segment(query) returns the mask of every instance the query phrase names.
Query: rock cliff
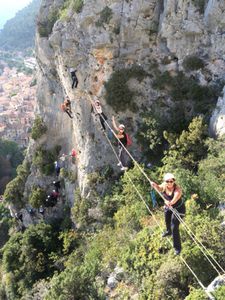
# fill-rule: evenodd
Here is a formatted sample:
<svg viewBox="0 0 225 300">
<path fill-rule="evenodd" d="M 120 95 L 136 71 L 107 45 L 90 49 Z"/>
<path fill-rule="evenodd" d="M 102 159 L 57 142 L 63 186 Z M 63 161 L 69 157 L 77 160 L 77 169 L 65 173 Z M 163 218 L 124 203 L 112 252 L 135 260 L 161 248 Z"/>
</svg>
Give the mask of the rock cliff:
<svg viewBox="0 0 225 300">
<path fill-rule="evenodd" d="M 60 144 L 62 148 L 61 152 L 68 154 L 74 147 L 78 153 L 78 158 L 75 167 L 70 161 L 67 167 L 76 173 L 77 183 L 83 195 L 87 195 L 89 191 L 88 174 L 105 167 L 109 163 L 116 171 L 116 160 L 101 130 L 98 120 L 91 111 L 91 106 L 88 93 L 93 100 L 99 97 L 110 124 L 112 115 L 117 115 L 117 119 L 126 124 L 134 139 L 137 128 L 138 114 L 142 108 L 150 108 L 152 103 L 159 99 L 160 93 L 152 88 L 152 61 L 156 62 L 161 71 L 167 71 L 171 73 L 183 70 L 183 62 L 186 57 L 192 55 L 200 57 L 206 65 L 205 71 L 200 70 L 192 72 L 202 85 L 206 85 L 216 81 L 225 79 L 225 1 L 208 0 L 204 5 L 192 0 L 88 0 L 80 1 L 80 7 L 66 6 L 63 0 L 43 0 L 38 19 L 38 28 L 36 38 L 36 54 L 39 66 L 38 83 L 38 102 L 37 113 L 43 117 L 48 129 L 46 136 L 39 142 L 49 148 Z M 105 84 L 116 70 L 129 68 L 133 65 L 140 66 L 148 75 L 141 81 L 131 78 L 128 83 L 130 89 L 136 92 L 135 100 L 136 108 L 135 112 L 128 109 L 116 112 L 105 100 Z M 211 129 L 220 134 L 218 127 L 223 128 L 225 120 L 223 116 L 224 106 L 220 98 L 211 122 Z M 67 94 L 72 102 L 73 120 L 60 110 L 60 105 Z M 70 67 L 76 68 L 79 82 L 77 89 L 71 89 Z M 139 148 L 134 144 L 132 151 L 136 158 L 140 157 Z M 43 24 L 51 28 L 45 33 L 40 30 Z M 37 144 L 30 147 L 29 153 L 33 152 Z M 68 184 L 67 188 L 71 190 L 76 186 Z M 37 175 L 33 169 L 30 178 Z M 72 203 L 74 196 L 69 196 Z"/>
</svg>

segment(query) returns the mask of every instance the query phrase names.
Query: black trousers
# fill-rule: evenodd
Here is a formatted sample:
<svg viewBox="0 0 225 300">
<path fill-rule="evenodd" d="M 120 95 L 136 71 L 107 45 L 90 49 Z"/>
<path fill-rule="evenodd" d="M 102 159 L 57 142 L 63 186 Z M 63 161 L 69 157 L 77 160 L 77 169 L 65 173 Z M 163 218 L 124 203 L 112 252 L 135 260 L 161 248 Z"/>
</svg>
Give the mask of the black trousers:
<svg viewBox="0 0 225 300">
<path fill-rule="evenodd" d="M 107 118 L 104 113 L 100 113 L 102 114 L 99 114 L 100 123 L 101 123 L 103 129 L 105 130 L 106 129 L 105 124 L 105 120 L 107 120 Z"/>
<path fill-rule="evenodd" d="M 73 118 L 71 114 L 71 111 L 67 109 L 66 111 L 65 109 L 65 113 L 67 113 L 70 118 Z"/>
<path fill-rule="evenodd" d="M 173 245 L 176 251 L 181 251 L 181 243 L 179 230 L 179 226 L 180 222 L 174 214 L 170 209 L 166 207 L 164 211 L 165 220 L 167 231 L 172 233 L 173 241 Z M 177 208 L 173 208 L 179 213 L 181 218 L 183 218 L 185 213 L 185 205 L 183 204 Z"/>
<path fill-rule="evenodd" d="M 76 75 L 74 76 L 72 76 L 72 89 L 73 89 L 75 85 L 75 89 L 77 87 L 78 83 L 78 79 Z"/>
</svg>

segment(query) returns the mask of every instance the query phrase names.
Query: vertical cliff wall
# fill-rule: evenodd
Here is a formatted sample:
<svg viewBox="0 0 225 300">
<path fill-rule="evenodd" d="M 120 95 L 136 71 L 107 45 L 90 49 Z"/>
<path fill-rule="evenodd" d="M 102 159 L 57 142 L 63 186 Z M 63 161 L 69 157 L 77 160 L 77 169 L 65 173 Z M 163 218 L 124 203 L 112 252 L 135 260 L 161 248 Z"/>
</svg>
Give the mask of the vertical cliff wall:
<svg viewBox="0 0 225 300">
<path fill-rule="evenodd" d="M 91 107 L 87 94 L 91 92 L 93 101 L 97 96 L 101 101 L 105 112 L 107 116 L 117 115 L 128 126 L 128 130 L 134 135 L 137 129 L 138 114 L 142 107 L 150 108 L 152 103 L 158 99 L 160 93 L 151 87 L 152 80 L 150 75 L 140 82 L 135 79 L 129 80 L 129 88 L 138 92 L 135 99 L 137 106 L 135 113 L 129 110 L 117 113 L 105 101 L 105 91 L 104 84 L 116 70 L 129 67 L 135 64 L 141 66 L 146 72 L 151 73 L 151 64 L 153 60 L 157 62 L 161 71 L 174 71 L 183 70 L 182 62 L 187 55 L 196 55 L 205 61 L 207 70 L 205 73 L 200 70 L 195 73 L 202 85 L 210 84 L 219 79 L 225 79 L 225 23 L 225 2 L 213 0 L 205 1 L 205 7 L 196 6 L 196 1 L 178 0 L 165 1 L 147 0 L 84 0 L 81 9 L 76 12 L 73 7 L 66 9 L 64 1 L 56 0 L 43 0 L 38 20 L 38 29 L 36 39 L 36 53 L 39 66 L 38 87 L 38 107 L 37 111 L 44 119 L 48 127 L 48 131 L 44 142 L 49 148 L 57 144 L 62 145 L 62 153 L 69 153 L 73 147 L 78 151 L 78 158 L 76 166 L 68 165 L 77 174 L 78 184 L 83 194 L 88 192 L 87 174 L 92 172 L 109 164 L 115 167 L 116 161 L 102 132 L 97 118 L 91 113 Z M 74 119 L 70 118 L 60 110 L 60 105 L 67 94 L 71 100 Z M 77 89 L 72 89 L 68 67 L 76 68 L 79 81 Z M 47 34 L 40 33 L 42 24 L 52 27 Z M 220 116 L 223 109 L 213 116 L 212 129 Z M 133 146 L 133 152 L 136 157 L 140 156 L 138 147 Z M 166 57 L 167 63 L 163 63 Z"/>
</svg>

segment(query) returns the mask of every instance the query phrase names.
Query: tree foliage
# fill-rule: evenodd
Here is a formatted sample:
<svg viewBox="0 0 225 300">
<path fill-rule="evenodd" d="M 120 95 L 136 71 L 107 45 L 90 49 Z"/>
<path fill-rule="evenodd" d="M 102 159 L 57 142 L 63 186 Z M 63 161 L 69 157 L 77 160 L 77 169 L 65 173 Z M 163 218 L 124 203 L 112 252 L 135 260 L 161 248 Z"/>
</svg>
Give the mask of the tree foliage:
<svg viewBox="0 0 225 300">
<path fill-rule="evenodd" d="M 35 26 L 35 19 L 39 9 L 41 0 L 33 0 L 28 6 L 18 12 L 15 17 L 7 21 L 0 33 L 0 47 L 6 50 L 23 50 L 30 47 L 34 48 Z"/>
</svg>

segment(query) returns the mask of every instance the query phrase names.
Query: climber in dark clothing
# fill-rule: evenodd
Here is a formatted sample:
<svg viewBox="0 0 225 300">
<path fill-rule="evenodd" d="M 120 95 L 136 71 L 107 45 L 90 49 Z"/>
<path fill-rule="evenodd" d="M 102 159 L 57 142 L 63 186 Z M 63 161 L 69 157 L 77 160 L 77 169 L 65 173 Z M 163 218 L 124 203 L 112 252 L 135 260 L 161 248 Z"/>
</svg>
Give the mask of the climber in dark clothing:
<svg viewBox="0 0 225 300">
<path fill-rule="evenodd" d="M 53 184 L 55 187 L 56 192 L 59 192 L 59 190 L 61 187 L 60 181 L 53 181 Z"/>
<path fill-rule="evenodd" d="M 54 163 L 56 174 L 57 178 L 58 177 L 60 173 L 60 169 L 61 169 L 58 161 L 55 161 Z"/>
<path fill-rule="evenodd" d="M 177 214 L 178 212 L 181 218 L 183 218 L 185 214 L 185 207 L 184 203 L 182 199 L 182 191 L 180 187 L 175 183 L 175 179 L 174 175 L 170 173 L 166 173 L 164 177 L 164 182 L 159 185 L 154 182 L 151 184 L 153 188 L 159 191 L 163 195 L 165 203 L 164 211 L 165 215 L 166 231 L 162 234 L 163 238 L 172 234 L 173 240 L 173 244 L 175 251 L 175 255 L 179 255 L 181 251 L 181 243 L 179 230 L 179 226 L 180 222 L 174 213 L 173 209 L 175 209 Z"/>
<path fill-rule="evenodd" d="M 114 129 L 118 131 L 117 136 L 120 142 L 118 142 L 118 146 L 119 152 L 118 154 L 120 162 L 119 162 L 118 166 L 121 166 L 121 170 L 124 171 L 125 171 L 128 169 L 126 165 L 127 157 L 126 150 L 125 151 L 124 146 L 126 149 L 127 144 L 127 136 L 125 132 L 125 126 L 122 124 L 121 124 L 118 126 L 116 125 L 114 115 L 112 118 L 112 122 Z M 122 146 L 121 144 L 122 142 Z"/>
<path fill-rule="evenodd" d="M 73 118 L 72 113 L 71 106 L 71 102 L 67 96 L 63 103 L 62 105 L 61 103 L 61 109 L 66 113 L 67 113 L 70 118 Z"/>
<path fill-rule="evenodd" d="M 93 106 L 96 112 L 99 117 L 100 122 L 103 130 L 105 131 L 106 129 L 105 124 L 105 120 L 107 120 L 107 118 L 105 114 L 103 113 L 101 104 L 100 103 L 97 99 L 94 103 L 92 102 L 93 105 L 92 110 L 93 112 Z"/>
<path fill-rule="evenodd" d="M 73 68 L 70 68 L 70 72 L 72 81 L 72 90 L 75 86 L 76 89 L 78 84 L 78 79 L 76 75 L 76 72 L 77 70 Z"/>
</svg>

